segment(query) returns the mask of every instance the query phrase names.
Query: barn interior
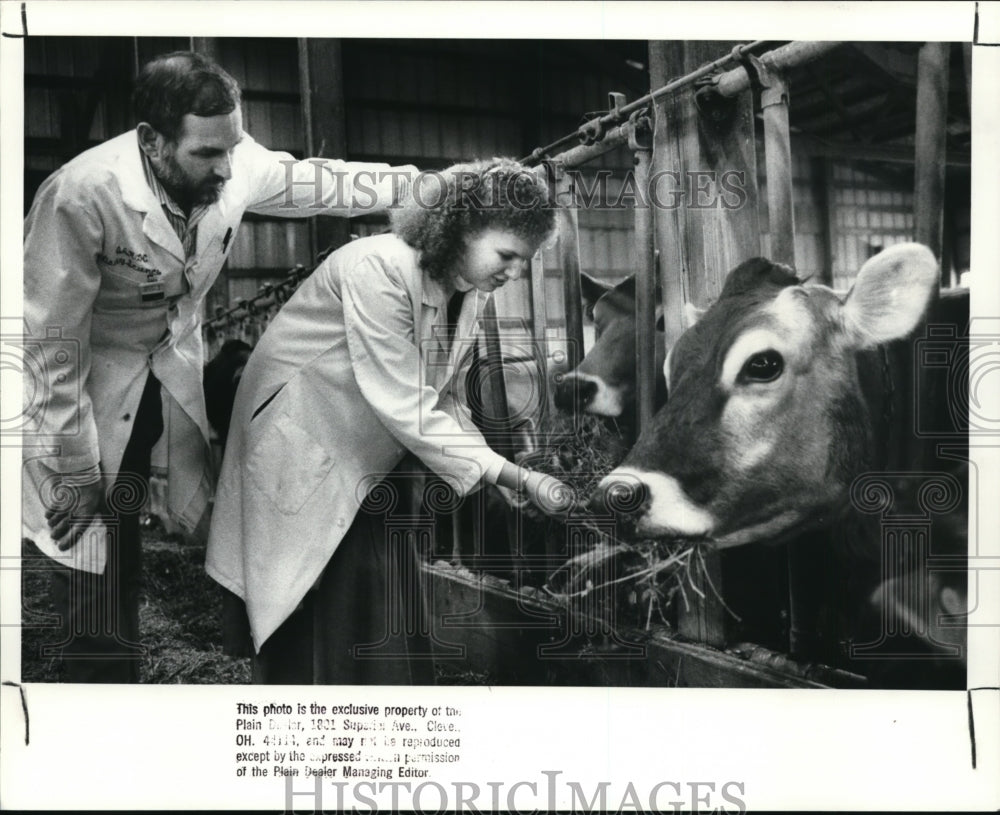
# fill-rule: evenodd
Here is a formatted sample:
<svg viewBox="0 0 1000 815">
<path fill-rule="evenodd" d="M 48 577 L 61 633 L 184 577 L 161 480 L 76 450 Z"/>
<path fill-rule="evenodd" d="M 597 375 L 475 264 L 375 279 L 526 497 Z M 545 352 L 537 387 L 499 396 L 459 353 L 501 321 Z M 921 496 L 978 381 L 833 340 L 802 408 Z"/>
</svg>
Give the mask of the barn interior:
<svg viewBox="0 0 1000 815">
<path fill-rule="evenodd" d="M 535 161 L 559 151 L 535 153 L 623 103 L 630 103 L 691 69 L 685 67 L 729 54 L 736 42 L 650 43 L 588 40 L 388 40 L 381 39 L 31 37 L 25 42 L 24 209 L 45 177 L 76 155 L 133 126 L 128 98 L 137 68 L 152 56 L 180 48 L 208 53 L 238 80 L 243 90 L 244 127 L 256 141 L 296 157 L 318 156 L 413 165 L 425 171 L 484 156 L 534 157 Z M 799 276 L 847 291 L 864 261 L 893 244 L 920 239 L 918 124 L 926 109 L 919 95 L 921 42 L 847 42 L 785 71 L 794 229 L 791 249 Z M 473 641 L 470 652 L 491 666 L 483 675 L 507 683 L 864 686 L 868 679 L 836 663 L 836 642 L 820 661 L 802 663 L 783 656 L 790 648 L 787 598 L 768 609 L 760 636 L 732 656 L 732 623 L 723 607 L 704 610 L 694 622 L 669 621 L 684 633 L 681 643 L 664 646 L 668 667 L 620 670 L 621 660 L 589 663 L 574 673 L 551 658 L 543 667 L 506 658 L 520 649 L 531 649 L 541 641 L 530 626 L 501 644 L 491 633 Z M 204 303 L 210 348 L 228 336 L 252 342 L 266 326 L 267 308 L 255 315 L 245 307 L 265 288 L 282 283 L 297 266 L 306 273 L 326 249 L 387 229 L 386 218 L 368 215 L 346 221 L 318 218 L 289 221 L 247 214 L 226 265 Z M 949 44 L 942 78 L 947 92 L 936 101 L 943 114 L 943 181 L 935 205 L 941 212 L 938 253 L 942 267 L 942 287 L 957 287 L 970 267 L 971 129 L 971 65 L 968 47 Z M 633 170 L 633 150 L 620 144 L 579 167 L 584 179 L 607 179 L 607 205 L 577 209 L 576 251 L 580 270 L 605 283 L 618 283 L 636 271 L 636 196 L 625 185 Z M 532 276 L 510 285 L 498 299 L 497 313 L 532 320 L 529 334 L 546 341 L 542 373 L 527 371 L 527 391 L 536 390 L 545 365 L 566 358 L 580 305 L 566 298 L 564 253 L 553 243 L 533 267 Z M 752 175 L 750 206 L 755 206 L 759 246 L 743 246 L 744 256 L 774 256 L 777 234 L 788 221 L 771 228 L 764 115 L 758 105 L 763 84 L 753 90 L 753 145 L 743 156 Z M 537 618 L 550 612 L 539 592 L 532 590 L 528 599 L 508 577 L 497 578 L 492 612 L 507 628 L 525 608 Z M 701 283 L 692 283 L 687 300 L 707 306 L 728 268 L 708 269 Z M 767 554 L 767 579 L 777 592 L 789 590 L 784 555 Z M 453 581 L 447 599 L 453 613 L 477 601 L 471 582 Z M 632 644 L 607 635 L 590 652 L 629 650 Z M 787 43 L 779 40 L 756 43 L 744 56 L 758 57 Z M 510 373 L 509 398 L 517 400 L 517 366 Z M 455 527 L 477 536 L 472 518 Z M 964 676 L 931 680 L 964 685 Z M 584 351 L 594 342 L 585 326 Z M 571 648 L 556 636 L 554 650 Z"/>
</svg>

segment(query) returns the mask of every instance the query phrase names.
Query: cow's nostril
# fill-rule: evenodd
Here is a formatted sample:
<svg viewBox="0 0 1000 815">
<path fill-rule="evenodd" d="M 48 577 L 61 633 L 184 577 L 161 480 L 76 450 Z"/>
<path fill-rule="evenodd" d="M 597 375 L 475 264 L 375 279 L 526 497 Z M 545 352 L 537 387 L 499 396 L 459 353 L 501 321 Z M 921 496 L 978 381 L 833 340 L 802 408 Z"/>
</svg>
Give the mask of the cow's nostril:
<svg viewBox="0 0 1000 815">
<path fill-rule="evenodd" d="M 596 382 L 589 380 L 584 380 L 579 383 L 578 397 L 581 406 L 587 406 L 592 402 L 598 391 L 598 387 Z"/>
<path fill-rule="evenodd" d="M 562 381 L 557 381 L 553 396 L 553 400 L 556 408 L 565 412 L 572 413 L 574 409 L 573 396 L 573 381 L 563 378 Z"/>
</svg>

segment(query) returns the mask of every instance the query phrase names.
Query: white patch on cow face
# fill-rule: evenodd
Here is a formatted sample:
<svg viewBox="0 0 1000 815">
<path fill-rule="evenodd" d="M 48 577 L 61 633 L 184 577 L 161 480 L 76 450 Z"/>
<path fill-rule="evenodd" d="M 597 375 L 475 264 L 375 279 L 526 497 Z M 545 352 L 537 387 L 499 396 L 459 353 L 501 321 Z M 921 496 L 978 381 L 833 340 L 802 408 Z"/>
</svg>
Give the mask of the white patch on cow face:
<svg viewBox="0 0 1000 815">
<path fill-rule="evenodd" d="M 610 386 L 606 381 L 599 377 L 585 373 L 575 372 L 570 372 L 565 375 L 565 380 L 573 379 L 593 383 L 597 389 L 592 399 L 583 409 L 585 413 L 609 417 L 618 417 L 622 415 L 624 408 L 623 389 Z"/>
<path fill-rule="evenodd" d="M 779 353 L 786 367 L 807 356 L 811 339 L 815 329 L 816 317 L 807 304 L 808 294 L 802 287 L 788 287 L 780 292 L 771 303 L 761 311 L 759 322 L 740 335 L 730 347 L 726 355 L 720 375 L 720 385 L 727 394 L 732 394 L 739 384 L 738 378 L 746 363 L 756 355 L 771 351 Z M 746 384 L 755 389 L 765 386 L 776 387 L 784 374 L 769 382 L 750 382 Z"/>
<path fill-rule="evenodd" d="M 639 535 L 653 538 L 664 537 L 703 537 L 709 535 L 715 526 L 715 520 L 710 513 L 693 502 L 686 494 L 676 479 L 662 473 L 641 470 L 629 467 L 623 467 L 615 470 L 602 480 L 601 487 L 615 480 L 616 476 L 639 480 L 646 486 L 649 492 L 649 505 L 647 510 L 638 520 L 636 530 Z"/>
<path fill-rule="evenodd" d="M 782 290 L 774 300 L 760 311 L 759 319 L 733 342 L 725 357 L 720 375 L 720 386 L 728 397 L 720 422 L 726 440 L 726 468 L 731 473 L 744 474 L 773 462 L 775 467 L 796 464 L 783 454 L 780 446 L 788 440 L 789 427 L 807 420 L 815 401 L 815 389 L 820 383 L 811 381 L 809 371 L 813 361 L 818 318 L 808 292 L 801 287 L 790 287 Z"/>
<path fill-rule="evenodd" d="M 725 357 L 720 376 L 720 385 L 725 393 L 730 394 L 736 389 L 738 376 L 748 360 L 756 354 L 772 350 L 776 351 L 784 357 L 789 349 L 787 339 L 772 328 L 752 328 L 738 338 L 731 346 Z"/>
</svg>

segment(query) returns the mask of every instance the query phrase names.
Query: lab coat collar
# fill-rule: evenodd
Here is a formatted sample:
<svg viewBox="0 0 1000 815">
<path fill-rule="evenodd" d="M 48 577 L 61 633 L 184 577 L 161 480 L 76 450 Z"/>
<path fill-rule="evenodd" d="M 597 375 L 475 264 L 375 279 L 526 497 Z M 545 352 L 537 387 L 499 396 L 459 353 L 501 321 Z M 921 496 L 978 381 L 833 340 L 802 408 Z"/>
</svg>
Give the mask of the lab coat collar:
<svg viewBox="0 0 1000 815">
<path fill-rule="evenodd" d="M 441 381 L 447 381 L 460 361 L 461 356 L 469 350 L 468 340 L 476 335 L 476 324 L 482 311 L 486 295 L 474 289 L 470 290 L 464 299 L 455 332 L 455 340 L 449 349 L 446 340 L 445 320 L 448 301 L 450 294 L 442 284 L 429 276 L 426 272 L 422 270 L 420 280 L 420 301 L 422 314 L 418 324 L 423 325 L 422 336 L 432 335 L 436 353 L 445 355 L 443 358 L 448 360 L 446 367 L 440 371 Z"/>
<path fill-rule="evenodd" d="M 438 309 L 447 307 L 448 294 L 443 285 L 439 282 L 431 277 L 427 271 L 421 269 L 422 281 L 421 302 L 425 305 Z"/>
<path fill-rule="evenodd" d="M 162 247 L 183 262 L 185 258 L 182 242 L 166 217 L 158 200 L 145 179 L 136 132 L 134 130 L 125 135 L 125 146 L 119 156 L 116 171 L 124 205 L 136 211 L 146 213 L 143 223 L 143 232 L 148 239 Z"/>
</svg>

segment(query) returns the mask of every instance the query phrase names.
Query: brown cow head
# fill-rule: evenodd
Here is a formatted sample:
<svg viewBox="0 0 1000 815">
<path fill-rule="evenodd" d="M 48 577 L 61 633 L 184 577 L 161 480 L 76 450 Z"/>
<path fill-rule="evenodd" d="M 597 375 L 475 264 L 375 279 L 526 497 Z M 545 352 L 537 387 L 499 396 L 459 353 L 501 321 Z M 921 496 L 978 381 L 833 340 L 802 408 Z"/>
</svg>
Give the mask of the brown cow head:
<svg viewBox="0 0 1000 815">
<path fill-rule="evenodd" d="M 591 506 L 610 506 L 641 538 L 680 537 L 712 540 L 719 548 L 778 537 L 846 504 L 851 480 L 869 466 L 874 426 L 859 383 L 858 353 L 909 334 L 921 319 L 938 280 L 938 268 L 931 251 L 917 244 L 902 244 L 881 253 L 864 264 L 850 293 L 843 299 L 825 286 L 802 284 L 789 269 L 757 258 L 731 271 L 718 301 L 677 342 L 665 367 L 670 397 L 620 466 L 602 480 Z"/>
</svg>

